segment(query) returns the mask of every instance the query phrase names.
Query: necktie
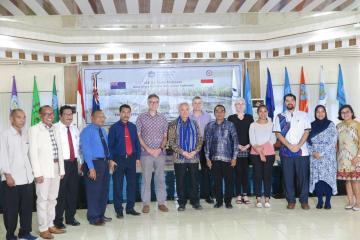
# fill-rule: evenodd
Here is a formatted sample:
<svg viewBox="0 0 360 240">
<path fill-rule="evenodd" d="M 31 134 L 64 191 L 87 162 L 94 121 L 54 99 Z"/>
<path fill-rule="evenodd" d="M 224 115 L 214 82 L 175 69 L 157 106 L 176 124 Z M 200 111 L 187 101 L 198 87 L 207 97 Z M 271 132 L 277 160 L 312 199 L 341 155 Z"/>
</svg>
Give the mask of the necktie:
<svg viewBox="0 0 360 240">
<path fill-rule="evenodd" d="M 133 150 L 132 149 L 131 139 L 127 123 L 125 126 L 125 139 L 126 153 L 128 156 L 132 154 Z"/>
<path fill-rule="evenodd" d="M 99 128 L 99 135 L 103 146 L 105 157 L 106 160 L 109 156 L 109 150 L 105 139 L 101 128 Z"/>
<path fill-rule="evenodd" d="M 73 144 L 72 137 L 71 133 L 70 128 L 71 127 L 67 126 L 67 132 L 68 140 L 70 155 L 70 160 L 73 161 L 75 160 L 75 155 L 74 148 Z"/>
</svg>

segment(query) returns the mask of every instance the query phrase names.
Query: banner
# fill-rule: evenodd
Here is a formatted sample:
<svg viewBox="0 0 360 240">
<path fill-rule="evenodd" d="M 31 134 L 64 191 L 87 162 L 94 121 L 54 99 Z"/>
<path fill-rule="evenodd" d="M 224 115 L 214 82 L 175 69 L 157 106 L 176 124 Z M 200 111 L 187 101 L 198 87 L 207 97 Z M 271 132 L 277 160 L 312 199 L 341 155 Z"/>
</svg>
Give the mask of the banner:
<svg viewBox="0 0 360 240">
<path fill-rule="evenodd" d="M 135 121 L 138 115 L 148 110 L 147 101 L 147 96 L 153 93 L 157 94 L 160 98 L 159 112 L 163 113 L 170 122 L 178 116 L 178 104 L 182 102 L 187 102 L 190 104 L 194 96 L 201 96 L 203 100 L 203 106 L 204 110 L 212 114 L 214 107 L 218 104 L 223 104 L 227 110 L 227 115 L 232 114 L 233 101 L 238 97 L 238 93 L 241 93 L 242 65 L 220 65 L 216 66 L 176 66 L 129 68 L 103 68 L 85 67 L 83 70 L 83 78 L 85 97 L 86 121 L 90 123 L 90 117 L 93 100 L 93 80 L 95 76 L 97 80 L 97 91 L 101 108 L 105 112 L 107 126 L 119 120 L 119 106 L 123 104 L 129 104 L 132 109 L 132 114 L 131 121 Z"/>
</svg>

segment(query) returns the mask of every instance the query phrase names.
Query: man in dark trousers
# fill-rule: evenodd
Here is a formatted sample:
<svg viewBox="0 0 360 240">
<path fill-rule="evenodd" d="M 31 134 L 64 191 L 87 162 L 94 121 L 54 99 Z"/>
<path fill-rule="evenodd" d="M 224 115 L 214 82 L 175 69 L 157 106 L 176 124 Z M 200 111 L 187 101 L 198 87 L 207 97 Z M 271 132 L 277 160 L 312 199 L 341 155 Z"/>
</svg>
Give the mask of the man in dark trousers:
<svg viewBox="0 0 360 240">
<path fill-rule="evenodd" d="M 107 222 L 111 221 L 112 219 L 104 216 L 108 199 L 110 174 L 109 176 L 109 150 L 107 140 L 107 134 L 104 128 L 105 116 L 102 110 L 94 110 L 91 116 L 92 123 L 85 128 L 83 130 L 80 135 L 80 143 L 81 149 L 85 163 L 84 170 L 87 201 L 87 218 L 90 224 L 100 226 Z"/>
<path fill-rule="evenodd" d="M 75 219 L 79 181 L 79 169 L 81 169 L 81 160 L 79 154 L 79 130 L 73 123 L 73 114 L 71 106 L 65 105 L 60 108 L 60 121 L 54 125 L 59 132 L 64 160 L 65 174 L 64 178 L 60 181 L 60 185 L 56 208 L 56 214 L 54 224 L 57 228 L 62 229 L 66 228 L 63 222 L 63 216 L 65 211 L 65 221 L 67 225 L 77 226 L 81 224 Z"/>
<path fill-rule="evenodd" d="M 136 187 L 136 166 L 140 164 L 140 143 L 138 138 L 136 125 L 128 121 L 131 115 L 131 107 L 126 104 L 120 106 L 119 110 L 120 114 L 120 120 L 111 126 L 109 133 L 109 141 L 110 157 L 112 160 L 110 166 L 110 172 L 113 172 L 113 182 L 114 202 L 114 206 L 117 218 L 123 218 L 123 208 L 122 204 L 123 200 L 123 193 L 122 195 L 124 175 L 126 178 L 126 197 L 127 201 L 126 208 L 126 214 L 130 214 L 136 216 L 141 214 L 134 210 Z"/>
<path fill-rule="evenodd" d="M 19 239 L 34 240 L 38 238 L 32 235 L 31 236 L 32 224 L 33 192 L 34 187 L 33 182 L 34 178 L 30 161 L 28 155 L 28 136 L 25 130 L 23 129 L 26 121 L 25 112 L 19 108 L 11 111 L 10 115 L 11 127 L 2 132 L 0 140 L 0 160 L 3 200 L 3 217 L 6 230 L 6 238 L 2 238 L 0 239 L 13 240 Z M 17 227 L 18 220 L 18 216 L 20 216 L 20 226 L 18 238 L 15 235 L 15 231 Z"/>
</svg>

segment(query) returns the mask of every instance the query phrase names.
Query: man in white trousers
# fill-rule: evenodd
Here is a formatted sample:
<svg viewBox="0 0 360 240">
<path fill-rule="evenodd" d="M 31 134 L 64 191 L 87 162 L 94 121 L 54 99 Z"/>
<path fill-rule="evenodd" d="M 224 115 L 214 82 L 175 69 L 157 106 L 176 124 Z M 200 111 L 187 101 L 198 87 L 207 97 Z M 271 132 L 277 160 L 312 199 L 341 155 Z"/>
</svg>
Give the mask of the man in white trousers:
<svg viewBox="0 0 360 240">
<path fill-rule="evenodd" d="M 36 203 L 40 235 L 43 239 L 52 239 L 55 237 L 51 234 L 58 234 L 65 233 L 65 230 L 56 228 L 53 223 L 55 216 L 55 210 L 59 189 L 60 179 L 64 177 L 64 161 L 62 153 L 61 143 L 59 133 L 53 125 L 54 115 L 53 109 L 47 105 L 40 108 L 39 112 L 40 114 L 41 122 L 31 127 L 29 131 L 30 159 L 32 166 L 36 184 L 36 191 L 37 199 Z"/>
</svg>

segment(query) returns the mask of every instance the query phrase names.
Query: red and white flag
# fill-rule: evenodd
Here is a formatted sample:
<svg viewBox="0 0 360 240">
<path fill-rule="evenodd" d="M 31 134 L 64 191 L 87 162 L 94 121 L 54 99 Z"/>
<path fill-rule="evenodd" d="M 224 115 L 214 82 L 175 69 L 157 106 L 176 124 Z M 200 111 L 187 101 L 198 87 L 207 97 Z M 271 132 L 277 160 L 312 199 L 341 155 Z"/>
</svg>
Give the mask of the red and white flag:
<svg viewBox="0 0 360 240">
<path fill-rule="evenodd" d="M 80 131 L 86 126 L 85 115 L 84 98 L 82 84 L 80 73 L 79 71 L 77 79 L 77 103 L 76 107 L 77 115 L 77 124 Z"/>
</svg>

